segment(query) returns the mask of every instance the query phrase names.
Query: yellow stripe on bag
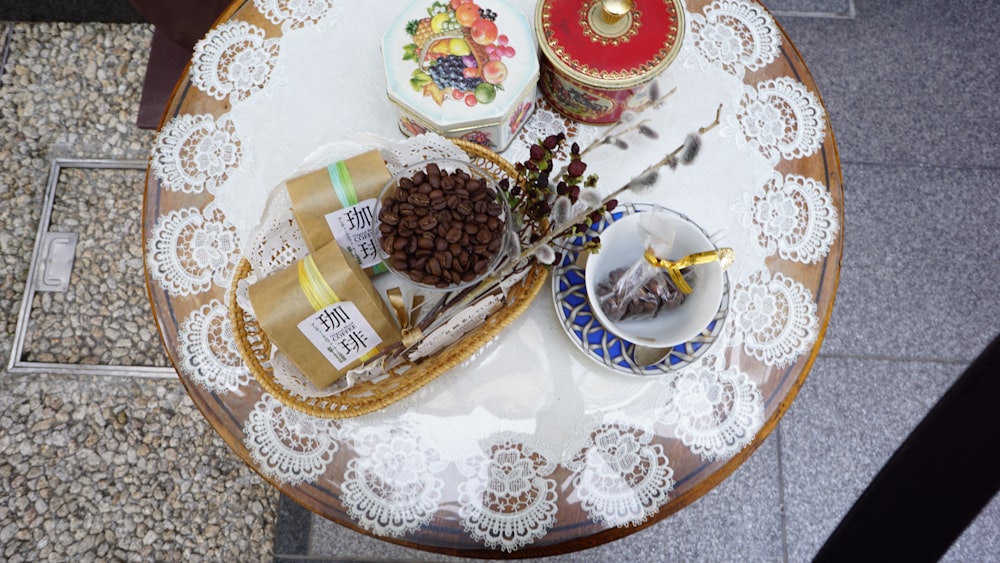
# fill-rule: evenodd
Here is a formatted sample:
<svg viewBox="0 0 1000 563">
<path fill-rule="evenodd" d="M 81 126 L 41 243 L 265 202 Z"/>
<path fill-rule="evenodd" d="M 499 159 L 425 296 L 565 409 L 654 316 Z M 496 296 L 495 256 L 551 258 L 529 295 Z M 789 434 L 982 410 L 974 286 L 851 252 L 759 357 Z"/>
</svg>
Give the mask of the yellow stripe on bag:
<svg viewBox="0 0 1000 563">
<path fill-rule="evenodd" d="M 326 281 L 311 255 L 308 255 L 298 263 L 298 276 L 300 287 L 313 309 L 318 312 L 340 301 L 339 297 Z M 366 362 L 380 352 L 377 346 L 358 359 L 362 362 Z"/>
<path fill-rule="evenodd" d="M 316 312 L 340 301 L 333 289 L 327 283 L 311 255 L 298 262 L 298 275 L 300 286 L 308 301 Z"/>
</svg>

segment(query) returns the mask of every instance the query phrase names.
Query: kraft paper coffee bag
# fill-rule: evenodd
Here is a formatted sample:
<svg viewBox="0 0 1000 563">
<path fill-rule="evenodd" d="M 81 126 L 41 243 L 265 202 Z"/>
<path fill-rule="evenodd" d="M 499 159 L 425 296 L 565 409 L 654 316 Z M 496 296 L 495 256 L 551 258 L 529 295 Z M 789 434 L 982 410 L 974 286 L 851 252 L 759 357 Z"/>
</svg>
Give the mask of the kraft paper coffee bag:
<svg viewBox="0 0 1000 563">
<path fill-rule="evenodd" d="M 249 296 L 258 322 L 275 346 L 288 357 L 301 372 L 320 389 L 327 387 L 350 370 L 373 358 L 382 350 L 400 341 L 401 331 L 385 303 L 355 259 L 334 243 L 330 243 L 293 265 L 249 286 Z"/>
<path fill-rule="evenodd" d="M 308 249 L 313 252 L 334 240 L 357 260 L 369 276 L 384 272 L 385 268 L 379 259 L 372 235 L 372 224 L 375 205 L 379 194 L 391 177 L 379 152 L 374 150 L 345 160 L 332 163 L 326 167 L 289 180 L 285 182 L 296 220 L 304 236 Z"/>
</svg>

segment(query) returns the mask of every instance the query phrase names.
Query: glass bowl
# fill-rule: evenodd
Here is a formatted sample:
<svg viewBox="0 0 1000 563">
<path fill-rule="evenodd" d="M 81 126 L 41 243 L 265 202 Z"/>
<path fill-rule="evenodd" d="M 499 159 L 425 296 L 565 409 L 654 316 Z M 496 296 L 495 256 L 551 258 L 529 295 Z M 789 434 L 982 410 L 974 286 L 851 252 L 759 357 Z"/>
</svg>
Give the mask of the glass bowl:
<svg viewBox="0 0 1000 563">
<path fill-rule="evenodd" d="M 508 203 L 493 178 L 477 165 L 460 160 L 441 158 L 425 160 L 406 167 L 391 178 L 381 192 L 375 208 L 373 226 L 376 247 L 390 273 L 420 288 L 435 291 L 456 291 L 475 285 L 495 272 L 507 256 L 513 234 Z M 476 196 L 464 187 L 476 180 L 487 195 Z M 435 167 L 440 171 L 440 181 L 424 181 Z M 406 191 L 407 199 L 401 200 L 398 195 L 401 189 Z"/>
</svg>

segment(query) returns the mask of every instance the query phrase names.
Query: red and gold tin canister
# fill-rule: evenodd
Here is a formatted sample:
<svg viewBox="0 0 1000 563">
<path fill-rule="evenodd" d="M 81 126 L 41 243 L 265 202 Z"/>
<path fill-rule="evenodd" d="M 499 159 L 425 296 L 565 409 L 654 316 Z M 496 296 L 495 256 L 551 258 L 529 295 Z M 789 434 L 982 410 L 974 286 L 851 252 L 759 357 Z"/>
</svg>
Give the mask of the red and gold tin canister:
<svg viewBox="0 0 1000 563">
<path fill-rule="evenodd" d="M 617 122 L 626 110 L 642 106 L 649 101 L 649 88 L 652 82 L 676 57 L 683 39 L 685 24 L 682 0 L 539 0 L 535 13 L 536 33 L 542 53 L 539 85 L 544 95 L 555 108 L 570 118 L 589 123 L 604 124 Z"/>
</svg>

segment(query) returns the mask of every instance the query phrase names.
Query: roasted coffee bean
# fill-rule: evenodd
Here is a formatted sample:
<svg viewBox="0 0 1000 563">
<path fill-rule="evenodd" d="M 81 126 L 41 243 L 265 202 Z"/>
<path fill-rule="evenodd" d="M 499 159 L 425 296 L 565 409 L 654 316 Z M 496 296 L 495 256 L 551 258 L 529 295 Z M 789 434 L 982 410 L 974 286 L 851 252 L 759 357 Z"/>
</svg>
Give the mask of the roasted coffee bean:
<svg viewBox="0 0 1000 563">
<path fill-rule="evenodd" d="M 473 223 L 466 223 L 464 226 L 464 232 L 471 235 L 475 235 L 480 232 L 480 228 L 477 224 Z M 487 235 L 489 234 L 487 231 Z"/>
<path fill-rule="evenodd" d="M 478 275 L 485 273 L 488 265 L 486 259 L 481 259 L 475 263 L 474 272 Z"/>
<path fill-rule="evenodd" d="M 440 276 L 441 272 L 441 265 L 437 257 L 429 257 L 426 268 L 429 273 L 436 276 Z"/>
<path fill-rule="evenodd" d="M 474 216 L 474 220 L 477 224 L 484 225 L 488 222 L 489 216 L 484 213 L 476 213 Z"/>
<path fill-rule="evenodd" d="M 403 218 L 400 222 L 400 227 L 410 230 L 417 230 L 419 222 L 419 218 L 415 215 L 411 215 Z"/>
<path fill-rule="evenodd" d="M 427 180 L 428 184 L 433 188 L 431 189 L 437 189 L 441 187 L 441 175 L 428 174 Z"/>
<path fill-rule="evenodd" d="M 441 178 L 440 188 L 447 190 L 454 188 L 456 181 L 453 176 L 445 176 Z"/>
<path fill-rule="evenodd" d="M 441 173 L 440 169 L 438 164 L 432 162 L 427 165 L 425 169 L 427 175 L 440 175 Z"/>
<path fill-rule="evenodd" d="M 433 210 L 440 211 L 447 209 L 447 198 L 442 195 L 439 196 L 432 197 L 430 205 Z"/>
<path fill-rule="evenodd" d="M 408 196 L 407 201 L 412 204 L 415 208 L 419 207 L 424 209 L 425 211 L 430 203 L 430 198 L 428 194 L 420 192 L 415 192 L 417 193 L 412 193 Z"/>
<path fill-rule="evenodd" d="M 477 214 L 484 214 L 487 208 L 487 202 L 483 200 L 474 201 L 473 207 L 473 211 Z"/>
<path fill-rule="evenodd" d="M 470 216 L 473 212 L 473 206 L 472 202 L 467 199 L 461 199 L 455 207 L 455 211 L 459 214 L 463 216 Z"/>
<path fill-rule="evenodd" d="M 406 202 L 401 202 L 397 208 L 397 213 L 402 217 L 409 216 L 414 214 L 414 208 L 413 204 Z"/>
<path fill-rule="evenodd" d="M 391 235 L 391 234 L 382 238 L 381 245 L 382 250 L 387 254 L 391 254 L 394 250 L 394 244 L 396 239 L 395 235 Z"/>
<path fill-rule="evenodd" d="M 451 270 L 453 266 L 454 259 L 452 254 L 446 251 L 439 255 L 439 260 L 442 267 L 447 270 Z"/>
<path fill-rule="evenodd" d="M 449 245 L 448 241 L 443 238 L 443 236 L 435 239 L 435 250 L 439 252 L 444 252 L 448 250 Z"/>
<path fill-rule="evenodd" d="M 384 236 L 389 235 L 396 231 L 394 225 L 387 223 L 379 223 L 379 230 Z"/>
<path fill-rule="evenodd" d="M 450 243 L 456 243 L 460 241 L 462 236 L 462 227 L 456 224 L 449 229 L 445 235 L 445 240 Z"/>
<path fill-rule="evenodd" d="M 405 250 L 408 245 L 409 240 L 404 237 L 397 237 L 394 241 L 392 247 L 393 251 L 401 251 Z"/>
<path fill-rule="evenodd" d="M 503 210 L 502 204 L 495 202 L 491 202 L 487 205 L 487 209 L 486 211 L 490 216 L 495 217 L 499 217 Z"/>
<path fill-rule="evenodd" d="M 424 231 L 430 231 L 434 229 L 438 224 L 438 220 L 436 216 L 432 215 L 426 215 L 420 219 L 418 224 L 420 229 Z"/>
<path fill-rule="evenodd" d="M 493 240 L 498 240 L 495 235 L 491 233 L 485 229 L 481 229 L 476 234 L 476 240 L 478 243 L 487 245 L 487 251 L 489 254 L 493 254 L 493 251 L 489 249 L 489 243 Z"/>
<path fill-rule="evenodd" d="M 394 211 L 389 208 L 383 208 L 379 215 L 379 220 L 383 223 L 394 226 L 398 224 L 400 220 L 399 215 Z"/>
<path fill-rule="evenodd" d="M 423 171 L 419 171 L 412 176 L 412 181 L 410 184 L 410 186 L 422 184 L 426 181 L 427 177 L 426 173 Z M 400 183 L 402 187 L 402 180 Z"/>
<path fill-rule="evenodd" d="M 434 236 L 421 236 L 418 240 L 418 248 L 425 250 L 434 250 L 435 246 Z"/>
</svg>

